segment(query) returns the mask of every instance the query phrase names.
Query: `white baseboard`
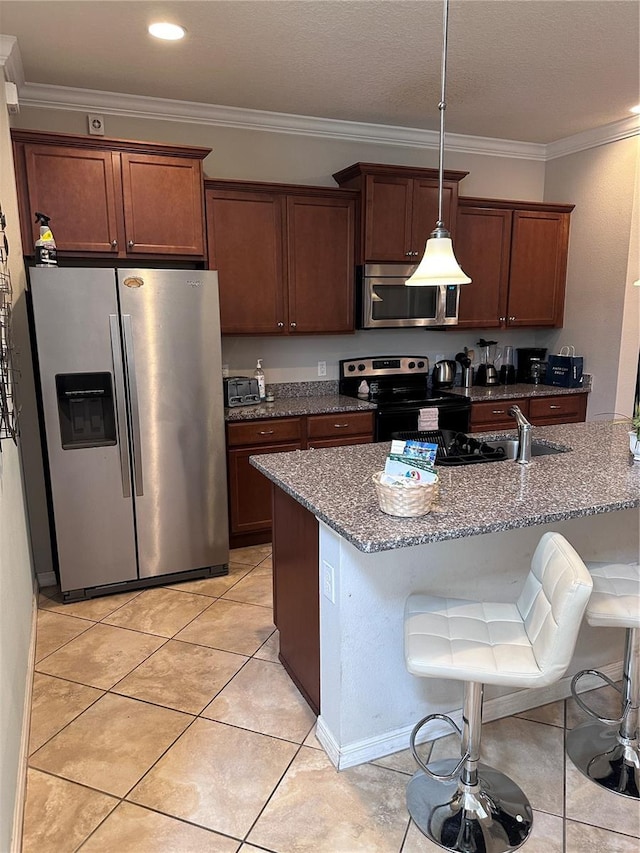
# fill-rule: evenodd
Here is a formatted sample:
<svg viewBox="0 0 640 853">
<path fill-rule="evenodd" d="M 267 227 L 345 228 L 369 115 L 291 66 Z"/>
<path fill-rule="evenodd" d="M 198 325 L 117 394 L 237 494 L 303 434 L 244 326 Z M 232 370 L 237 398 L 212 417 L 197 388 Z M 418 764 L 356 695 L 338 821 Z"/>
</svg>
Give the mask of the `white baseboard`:
<svg viewBox="0 0 640 853">
<path fill-rule="evenodd" d="M 35 667 L 38 589 L 34 580 L 32 612 L 31 637 L 26 676 L 26 681 L 22 730 L 18 764 L 18 775 L 15 794 L 13 824 L 11 844 L 11 853 L 19 853 L 22 849 L 23 822 L 26 793 L 27 772 L 29 752 L 29 741 L 33 684 Z"/>
<path fill-rule="evenodd" d="M 55 586 L 57 583 L 57 578 L 55 572 L 44 572 L 37 574 L 37 578 L 38 588 L 40 589 L 51 586 Z"/>
<path fill-rule="evenodd" d="M 341 748 L 325 724 L 322 716 L 318 717 L 316 735 L 333 764 L 340 770 L 375 760 L 408 748 L 410 735 L 415 723 L 405 727 L 387 732 L 382 735 L 354 742 Z M 483 721 L 488 722 L 568 698 L 571 694 L 570 688 L 572 676 L 568 676 L 546 687 L 521 690 L 483 702 Z M 451 734 L 451 728 L 444 722 L 436 721 L 431 723 L 426 733 L 418 739 L 418 743 L 436 739 Z M 600 667 L 600 671 L 614 681 L 620 680 L 622 673 L 622 662 L 617 662 Z M 580 693 L 603 686 L 603 682 L 592 676 L 585 676 L 580 683 Z M 454 709 L 447 712 L 457 724 L 461 725 L 462 709 Z"/>
</svg>

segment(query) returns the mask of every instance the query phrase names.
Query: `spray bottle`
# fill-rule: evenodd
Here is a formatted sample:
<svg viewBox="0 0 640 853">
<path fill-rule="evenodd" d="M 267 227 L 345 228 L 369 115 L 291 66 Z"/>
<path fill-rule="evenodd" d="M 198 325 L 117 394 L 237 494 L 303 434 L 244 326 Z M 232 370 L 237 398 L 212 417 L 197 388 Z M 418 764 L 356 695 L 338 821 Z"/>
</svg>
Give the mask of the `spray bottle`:
<svg viewBox="0 0 640 853">
<path fill-rule="evenodd" d="M 262 367 L 262 359 L 258 359 L 257 362 L 256 368 L 254 372 L 254 376 L 258 383 L 258 388 L 260 400 L 265 401 L 266 395 L 265 375 Z"/>
<path fill-rule="evenodd" d="M 51 230 L 48 224 L 51 218 L 40 212 L 35 212 L 35 221 L 40 224 L 40 234 L 38 239 L 35 244 L 35 259 L 36 267 L 43 267 L 48 268 L 57 267 L 57 253 L 56 244 Z"/>
</svg>

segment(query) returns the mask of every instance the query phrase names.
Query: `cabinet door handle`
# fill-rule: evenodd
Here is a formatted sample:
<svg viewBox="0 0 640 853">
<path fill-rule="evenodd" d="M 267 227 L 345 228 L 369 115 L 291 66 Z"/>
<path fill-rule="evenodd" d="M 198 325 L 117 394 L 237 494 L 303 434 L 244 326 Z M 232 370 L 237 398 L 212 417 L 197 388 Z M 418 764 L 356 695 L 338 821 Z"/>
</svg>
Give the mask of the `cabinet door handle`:
<svg viewBox="0 0 640 853">
<path fill-rule="evenodd" d="M 505 410 L 492 410 L 492 414 L 505 414 Z"/>
<path fill-rule="evenodd" d="M 348 428 L 349 424 L 347 423 L 335 423 L 333 426 L 338 429 L 343 428 Z"/>
<path fill-rule="evenodd" d="M 135 242 L 133 240 L 129 240 L 127 244 L 128 248 L 131 249 L 135 246 Z"/>
<path fill-rule="evenodd" d="M 516 319 L 516 317 L 515 316 L 511 316 L 507 319 L 509 319 L 509 321 L 515 321 Z"/>
<path fill-rule="evenodd" d="M 263 430 L 258 432 L 259 435 L 272 435 L 274 434 L 274 430 Z"/>
<path fill-rule="evenodd" d="M 502 316 L 504 317 L 499 317 L 499 322 L 503 323 L 506 322 L 506 316 Z"/>
<path fill-rule="evenodd" d="M 284 323 L 282 322 L 278 322 L 277 325 L 278 328 L 280 328 L 284 327 Z"/>
<path fill-rule="evenodd" d="M 290 325 L 291 328 L 296 328 L 297 326 L 296 322 L 291 322 Z"/>
<path fill-rule="evenodd" d="M 412 251 L 409 251 L 405 252 L 405 255 L 408 256 L 412 256 L 413 254 L 413 252 Z"/>
<path fill-rule="evenodd" d="M 111 248 L 115 250 L 116 248 L 117 250 L 118 243 L 115 239 L 111 241 Z"/>
<path fill-rule="evenodd" d="M 553 410 L 562 408 L 558 405 L 549 405 L 549 409 Z"/>
</svg>

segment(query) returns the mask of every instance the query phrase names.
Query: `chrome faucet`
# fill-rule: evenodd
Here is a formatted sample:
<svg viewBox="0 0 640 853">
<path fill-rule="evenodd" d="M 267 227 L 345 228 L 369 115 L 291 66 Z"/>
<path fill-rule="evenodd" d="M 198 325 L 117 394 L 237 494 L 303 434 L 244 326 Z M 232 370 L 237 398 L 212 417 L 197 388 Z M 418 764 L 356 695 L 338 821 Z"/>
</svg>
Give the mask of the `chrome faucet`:
<svg viewBox="0 0 640 853">
<path fill-rule="evenodd" d="M 531 462 L 531 436 L 532 426 L 530 422 L 526 419 L 521 410 L 517 405 L 513 405 L 508 410 L 508 414 L 516 419 L 518 430 L 518 453 L 516 461 L 522 464 L 526 464 Z"/>
</svg>

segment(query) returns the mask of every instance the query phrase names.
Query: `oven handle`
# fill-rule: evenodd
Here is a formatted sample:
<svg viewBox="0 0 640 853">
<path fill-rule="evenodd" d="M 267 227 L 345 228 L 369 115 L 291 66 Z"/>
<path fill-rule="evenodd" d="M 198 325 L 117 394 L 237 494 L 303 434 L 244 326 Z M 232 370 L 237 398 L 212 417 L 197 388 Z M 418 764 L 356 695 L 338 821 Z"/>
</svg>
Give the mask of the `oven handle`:
<svg viewBox="0 0 640 853">
<path fill-rule="evenodd" d="M 420 405 L 408 405 L 402 408 L 396 407 L 385 411 L 384 406 L 376 411 L 375 422 L 375 441 L 389 441 L 393 432 L 403 431 L 402 426 L 393 427 L 392 420 L 395 416 L 403 416 L 415 414 L 417 419 L 420 409 L 427 408 L 438 408 L 439 412 L 444 411 L 449 415 L 456 415 L 456 422 L 454 426 L 440 425 L 440 429 L 451 429 L 457 432 L 468 433 L 470 428 L 471 412 L 471 400 L 453 400 L 445 402 L 433 403 L 426 402 Z"/>
</svg>

